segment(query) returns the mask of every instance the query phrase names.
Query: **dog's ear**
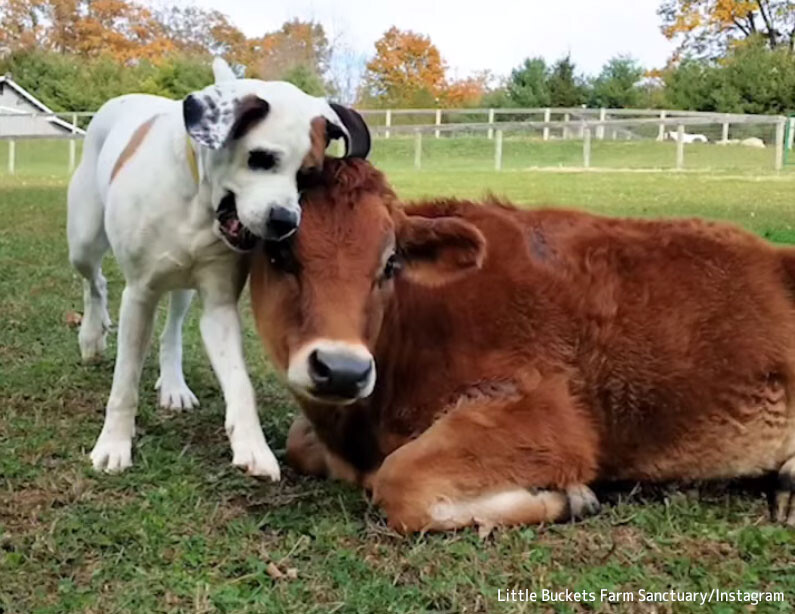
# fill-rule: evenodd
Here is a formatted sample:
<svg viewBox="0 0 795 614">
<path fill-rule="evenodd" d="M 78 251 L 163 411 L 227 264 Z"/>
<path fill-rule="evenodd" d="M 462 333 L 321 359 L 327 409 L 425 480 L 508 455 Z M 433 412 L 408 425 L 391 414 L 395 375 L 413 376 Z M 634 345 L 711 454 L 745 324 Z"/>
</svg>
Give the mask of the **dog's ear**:
<svg viewBox="0 0 795 614">
<path fill-rule="evenodd" d="M 253 94 L 240 97 L 233 95 L 229 88 L 214 85 L 187 96 L 183 102 L 183 118 L 187 133 L 200 144 L 211 149 L 219 149 L 231 141 L 241 138 L 254 126 L 266 117 L 270 108 L 268 102 Z"/>
<path fill-rule="evenodd" d="M 327 139 L 334 139 L 343 138 L 345 143 L 345 157 L 351 157 L 366 158 L 371 148 L 371 139 L 369 130 L 362 116 L 353 109 L 334 103 L 328 103 L 333 113 L 327 116 L 328 121 L 327 128 Z"/>
<path fill-rule="evenodd" d="M 212 67 L 215 83 L 220 83 L 226 81 L 233 81 L 237 79 L 237 77 L 227 62 L 220 57 L 216 57 L 213 62 Z"/>
</svg>

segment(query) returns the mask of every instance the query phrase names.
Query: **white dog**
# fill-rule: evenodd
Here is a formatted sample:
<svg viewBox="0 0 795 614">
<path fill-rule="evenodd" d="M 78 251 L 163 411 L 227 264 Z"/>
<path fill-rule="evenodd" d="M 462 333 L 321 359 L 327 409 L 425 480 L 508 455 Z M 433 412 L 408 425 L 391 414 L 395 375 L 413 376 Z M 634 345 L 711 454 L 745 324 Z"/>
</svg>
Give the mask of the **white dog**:
<svg viewBox="0 0 795 614">
<path fill-rule="evenodd" d="M 84 278 L 84 314 L 78 340 L 84 361 L 91 361 L 103 353 L 109 323 L 105 280 L 100 269 L 102 256 L 111 247 L 125 277 L 118 328 L 118 351 L 104 426 L 90 456 L 96 470 L 120 471 L 131 465 L 131 449 L 142 367 L 152 330 L 156 304 L 163 293 L 170 292 L 170 307 L 160 346 L 160 405 L 169 408 L 190 408 L 199 403 L 183 377 L 181 327 L 196 288 L 202 298 L 201 334 L 226 402 L 225 424 L 233 454 L 233 463 L 254 475 L 279 479 L 279 466 L 262 433 L 253 390 L 245 367 L 237 302 L 247 274 L 245 253 L 261 238 L 279 240 L 293 233 L 301 220 L 296 176 L 320 166 L 329 138 L 345 138 L 346 155 L 367 156 L 371 137 L 361 117 L 351 110 L 307 95 L 288 83 L 238 79 L 224 61 L 216 60 L 213 66 L 216 83 L 179 101 L 145 95 L 127 95 L 108 101 L 93 118 L 86 135 L 82 160 L 69 185 L 67 230 L 71 262 Z"/>
</svg>

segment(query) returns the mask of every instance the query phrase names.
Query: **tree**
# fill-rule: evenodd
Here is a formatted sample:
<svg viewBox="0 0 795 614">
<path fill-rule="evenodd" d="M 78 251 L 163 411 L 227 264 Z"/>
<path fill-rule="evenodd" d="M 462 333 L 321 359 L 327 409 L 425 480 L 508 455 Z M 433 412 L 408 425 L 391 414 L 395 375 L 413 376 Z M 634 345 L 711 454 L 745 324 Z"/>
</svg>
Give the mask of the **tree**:
<svg viewBox="0 0 795 614">
<path fill-rule="evenodd" d="M 440 105 L 449 108 L 471 107 L 479 104 L 486 93 L 488 83 L 491 77 L 489 71 L 484 71 L 467 78 L 451 81 L 446 81 L 439 95 Z"/>
<path fill-rule="evenodd" d="M 513 106 L 520 107 L 546 107 L 551 105 L 551 95 L 548 83 L 549 73 L 544 59 L 540 57 L 526 59 L 522 65 L 512 71 L 507 88 L 508 96 Z"/>
<path fill-rule="evenodd" d="M 6 0 L 0 7 L 0 52 L 7 53 L 17 50 L 37 48 L 90 57 L 108 55 L 121 62 L 144 59 L 157 59 L 174 50 L 174 46 L 150 11 L 141 5 L 124 0 Z"/>
<path fill-rule="evenodd" d="M 319 78 L 327 71 L 330 51 L 327 38 L 323 26 L 313 22 L 304 22 L 296 19 L 286 22 L 278 31 L 267 34 L 253 43 L 257 50 L 258 61 L 252 67 L 259 77 L 265 79 L 279 79 L 299 65 L 314 73 Z"/>
<path fill-rule="evenodd" d="M 436 106 L 439 96 L 445 85 L 445 67 L 438 50 L 431 42 L 429 37 L 409 31 L 402 31 L 392 26 L 375 44 L 377 54 L 367 63 L 361 98 L 386 106 Z"/>
<path fill-rule="evenodd" d="M 642 96 L 640 83 L 644 75 L 644 69 L 633 59 L 626 56 L 618 56 L 608 61 L 602 69 L 598 77 L 593 81 L 590 102 L 591 106 L 615 108 L 626 108 L 637 107 L 640 103 Z"/>
<path fill-rule="evenodd" d="M 557 107 L 572 107 L 586 103 L 586 88 L 581 79 L 575 76 L 575 66 L 569 55 L 558 60 L 553 66 L 548 76 L 547 85 L 549 92 L 551 105 Z"/>
<path fill-rule="evenodd" d="M 662 30 L 667 38 L 680 40 L 680 52 L 709 57 L 720 57 L 736 42 L 754 38 L 762 38 L 770 48 L 784 47 L 792 51 L 795 43 L 795 2 L 788 0 L 664 0 L 657 12 L 663 20 Z"/>
<path fill-rule="evenodd" d="M 324 96 L 326 93 L 326 87 L 320 76 L 311 68 L 303 64 L 297 64 L 285 73 L 279 76 L 283 80 L 293 84 L 306 93 L 315 96 Z"/>
</svg>

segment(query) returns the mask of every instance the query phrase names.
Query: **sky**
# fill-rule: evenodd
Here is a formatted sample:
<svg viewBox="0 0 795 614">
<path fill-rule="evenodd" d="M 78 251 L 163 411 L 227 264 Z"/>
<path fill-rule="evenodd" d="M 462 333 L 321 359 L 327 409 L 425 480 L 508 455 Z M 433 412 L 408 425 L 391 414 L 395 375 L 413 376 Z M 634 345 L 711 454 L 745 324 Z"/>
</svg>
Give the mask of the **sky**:
<svg viewBox="0 0 795 614">
<path fill-rule="evenodd" d="M 317 21 L 323 25 L 330 40 L 339 42 L 352 55 L 364 60 L 374 52 L 374 42 L 392 25 L 429 35 L 448 65 L 450 77 L 458 78 L 486 69 L 498 75 L 506 75 L 526 57 L 540 55 L 551 61 L 569 53 L 581 72 L 594 75 L 608 59 L 619 54 L 628 54 L 639 60 L 644 67 L 662 67 L 675 46 L 659 32 L 660 20 L 656 13 L 660 0 L 477 0 L 309 0 L 182 0 L 183 5 L 192 3 L 224 12 L 247 36 L 256 36 L 279 28 L 284 21 L 295 18 Z"/>
</svg>

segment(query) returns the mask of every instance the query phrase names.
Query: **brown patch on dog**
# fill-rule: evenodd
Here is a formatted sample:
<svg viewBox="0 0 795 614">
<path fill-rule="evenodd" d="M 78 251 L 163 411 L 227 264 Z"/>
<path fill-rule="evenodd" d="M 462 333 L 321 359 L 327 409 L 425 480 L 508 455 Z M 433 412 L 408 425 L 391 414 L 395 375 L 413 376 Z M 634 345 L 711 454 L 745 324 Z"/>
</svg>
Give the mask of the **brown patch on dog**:
<svg viewBox="0 0 795 614">
<path fill-rule="evenodd" d="M 302 162 L 301 170 L 305 172 L 310 172 L 318 170 L 322 168 L 327 141 L 326 131 L 327 127 L 327 120 L 322 117 L 316 117 L 311 121 L 310 128 L 310 139 L 311 143 L 310 150 L 306 155 Z"/>
<path fill-rule="evenodd" d="M 269 103 L 255 95 L 251 94 L 243 97 L 236 104 L 235 109 L 236 119 L 230 131 L 229 140 L 233 141 L 241 139 L 257 125 L 267 117 L 270 109 Z"/>
<path fill-rule="evenodd" d="M 134 154 L 143 141 L 158 116 L 155 115 L 138 127 L 133 134 L 118 158 L 112 170 L 111 181 L 113 180 L 124 165 Z"/>
</svg>

